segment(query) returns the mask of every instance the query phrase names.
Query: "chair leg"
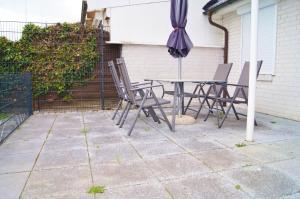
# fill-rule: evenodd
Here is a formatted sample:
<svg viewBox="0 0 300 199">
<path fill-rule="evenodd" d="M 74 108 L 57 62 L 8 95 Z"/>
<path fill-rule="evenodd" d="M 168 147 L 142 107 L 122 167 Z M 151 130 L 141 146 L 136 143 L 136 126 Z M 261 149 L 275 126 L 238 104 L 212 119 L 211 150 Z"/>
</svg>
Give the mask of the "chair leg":
<svg viewBox="0 0 300 199">
<path fill-rule="evenodd" d="M 125 113 L 119 126 L 119 128 L 122 128 L 124 124 L 129 112 L 132 105 L 130 102 L 127 110 Z"/>
<path fill-rule="evenodd" d="M 115 110 L 114 114 L 112 118 L 112 120 L 114 120 L 122 104 L 122 101 L 124 100 L 120 99 L 116 110 Z"/>
<path fill-rule="evenodd" d="M 194 118 L 197 119 L 202 109 L 203 105 L 207 99 L 206 100 L 206 96 L 203 101 L 202 101 L 198 110 Z"/>
<path fill-rule="evenodd" d="M 130 136 L 135 125 L 142 109 L 143 109 L 143 106 L 147 98 L 149 91 L 147 90 L 144 97 L 143 98 L 143 99 L 139 107 L 138 111 L 134 120 L 128 132 L 128 136 Z"/>
<path fill-rule="evenodd" d="M 208 112 L 204 120 L 205 122 L 207 120 L 209 116 L 212 112 L 212 108 L 213 109 L 215 104 L 217 100 L 218 99 L 214 99 L 212 105 L 211 104 L 211 108 L 208 109 Z"/>
<path fill-rule="evenodd" d="M 117 123 L 115 124 L 118 125 L 119 125 L 128 107 L 130 103 L 128 101 L 123 111 L 122 112 L 120 117 Z"/>
<path fill-rule="evenodd" d="M 154 93 L 153 91 L 152 94 L 152 95 L 154 99 L 155 100 L 158 107 L 162 115 L 170 130 L 172 131 L 172 126 L 167 117 L 160 104 L 159 103 L 159 102 L 155 94 Z"/>
<path fill-rule="evenodd" d="M 233 104 L 232 106 L 236 119 L 239 120 L 240 119 L 236 110 Z"/>
<path fill-rule="evenodd" d="M 153 108 L 154 107 L 149 107 L 148 109 L 149 115 L 153 118 L 154 122 L 158 122 L 160 125 L 160 121 L 155 112 Z"/>
<path fill-rule="evenodd" d="M 184 111 L 184 115 L 185 114 L 189 107 L 192 101 L 193 97 L 190 97 L 190 98 L 186 107 Z M 194 94 L 197 92 L 199 85 L 197 85 L 194 90 L 193 93 Z"/>
<path fill-rule="evenodd" d="M 226 109 L 225 115 L 224 115 L 222 120 L 220 124 L 219 123 L 218 128 L 221 128 L 223 124 L 229 113 L 229 112 L 233 105 L 233 102 L 230 102 L 230 103 L 227 110 Z"/>
</svg>

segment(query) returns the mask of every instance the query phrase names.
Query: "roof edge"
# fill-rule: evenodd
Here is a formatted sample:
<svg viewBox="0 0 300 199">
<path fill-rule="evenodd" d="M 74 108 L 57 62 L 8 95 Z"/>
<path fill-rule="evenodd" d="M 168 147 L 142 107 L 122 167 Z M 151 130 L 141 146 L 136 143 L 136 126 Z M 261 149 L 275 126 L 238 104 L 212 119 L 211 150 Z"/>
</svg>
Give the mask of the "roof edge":
<svg viewBox="0 0 300 199">
<path fill-rule="evenodd" d="M 237 1 L 240 1 L 238 0 L 228 0 L 220 4 L 217 4 L 213 5 L 203 12 L 204 15 L 208 15 L 209 12 L 215 12 L 220 9 Z"/>
</svg>

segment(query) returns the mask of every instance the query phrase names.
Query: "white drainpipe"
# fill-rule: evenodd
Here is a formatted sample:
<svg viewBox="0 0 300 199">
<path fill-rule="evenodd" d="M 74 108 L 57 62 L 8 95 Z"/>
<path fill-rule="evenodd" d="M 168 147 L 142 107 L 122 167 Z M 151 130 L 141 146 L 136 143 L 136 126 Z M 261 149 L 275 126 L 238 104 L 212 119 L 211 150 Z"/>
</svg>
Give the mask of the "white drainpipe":
<svg viewBox="0 0 300 199">
<path fill-rule="evenodd" d="M 260 0 L 252 0 L 251 3 L 251 25 L 250 56 L 250 61 L 249 82 L 249 89 L 248 102 L 247 119 L 246 140 L 249 141 L 253 141 L 254 126 L 255 112 L 255 99 L 256 87 L 257 65 L 257 45 L 258 23 L 259 1 Z"/>
</svg>

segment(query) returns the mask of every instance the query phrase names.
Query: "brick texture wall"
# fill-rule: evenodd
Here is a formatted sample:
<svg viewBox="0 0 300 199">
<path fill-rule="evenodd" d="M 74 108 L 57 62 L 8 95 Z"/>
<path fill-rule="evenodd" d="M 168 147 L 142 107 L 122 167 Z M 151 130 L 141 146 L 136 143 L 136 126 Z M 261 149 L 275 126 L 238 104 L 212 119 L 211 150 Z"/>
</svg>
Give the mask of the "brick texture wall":
<svg viewBox="0 0 300 199">
<path fill-rule="evenodd" d="M 277 40 L 276 57 L 275 74 L 267 81 L 259 80 L 257 84 L 257 92 L 256 109 L 257 111 L 273 115 L 292 119 L 300 121 L 300 39 L 300 0 L 278 0 L 277 19 Z M 223 24 L 228 28 L 230 36 L 229 39 L 229 62 L 233 62 L 234 66 L 229 78 L 230 81 L 237 82 L 241 69 L 240 63 L 241 51 L 241 18 L 234 12 L 232 12 L 223 16 Z"/>
<path fill-rule="evenodd" d="M 177 69 L 178 64 L 177 60 L 169 55 L 165 46 L 147 45 L 135 45 L 127 44 L 122 46 L 122 55 L 125 59 L 128 70 L 132 81 L 142 81 L 146 78 L 177 78 Z M 199 79 L 203 79 L 212 78 L 216 69 L 218 64 L 222 62 L 223 56 L 223 50 L 220 48 L 202 48 L 194 47 L 186 58 L 183 58 L 182 64 L 183 78 Z M 194 89 L 193 84 L 187 84 L 185 88 L 188 92 Z M 166 85 L 166 89 L 173 89 L 172 85 Z"/>
</svg>

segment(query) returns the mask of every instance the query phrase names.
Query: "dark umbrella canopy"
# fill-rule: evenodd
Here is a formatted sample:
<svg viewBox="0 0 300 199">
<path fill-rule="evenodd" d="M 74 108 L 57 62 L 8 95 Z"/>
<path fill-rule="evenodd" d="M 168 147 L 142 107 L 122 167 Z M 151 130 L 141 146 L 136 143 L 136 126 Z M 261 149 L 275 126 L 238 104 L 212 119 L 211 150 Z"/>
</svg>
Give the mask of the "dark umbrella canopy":
<svg viewBox="0 0 300 199">
<path fill-rule="evenodd" d="M 185 29 L 187 22 L 188 0 L 171 0 L 171 14 L 170 16 L 172 25 L 174 29 L 170 35 L 167 44 L 168 48 L 169 47 L 168 51 L 172 56 L 177 58 L 182 57 L 186 57 L 193 46 L 193 45 L 188 35 L 185 30 Z"/>
</svg>

